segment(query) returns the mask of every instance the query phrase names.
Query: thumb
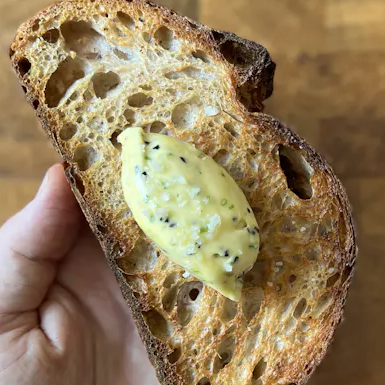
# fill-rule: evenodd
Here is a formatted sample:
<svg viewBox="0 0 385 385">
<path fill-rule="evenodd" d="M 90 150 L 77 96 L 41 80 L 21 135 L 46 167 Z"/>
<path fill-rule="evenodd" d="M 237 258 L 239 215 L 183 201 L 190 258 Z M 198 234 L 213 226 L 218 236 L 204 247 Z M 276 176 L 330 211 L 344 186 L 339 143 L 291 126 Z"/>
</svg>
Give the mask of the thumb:
<svg viewBox="0 0 385 385">
<path fill-rule="evenodd" d="M 0 315 L 19 313 L 32 310 L 39 307 L 55 277 L 58 262 L 68 253 L 75 241 L 79 230 L 81 214 L 75 199 L 65 178 L 63 168 L 59 165 L 55 165 L 47 173 L 37 195 L 24 209 L 4 224 L 0 231 Z"/>
</svg>

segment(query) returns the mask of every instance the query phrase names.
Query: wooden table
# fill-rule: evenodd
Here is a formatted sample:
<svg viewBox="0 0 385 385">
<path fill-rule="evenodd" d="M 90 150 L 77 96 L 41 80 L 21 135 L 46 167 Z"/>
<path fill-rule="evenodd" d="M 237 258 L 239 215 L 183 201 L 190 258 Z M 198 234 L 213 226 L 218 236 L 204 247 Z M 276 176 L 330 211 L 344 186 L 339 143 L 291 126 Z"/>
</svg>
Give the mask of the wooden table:
<svg viewBox="0 0 385 385">
<path fill-rule="evenodd" d="M 354 209 L 359 238 L 360 252 L 356 275 L 346 310 L 346 319 L 338 331 L 335 342 L 328 356 L 310 381 L 311 385 L 384 385 L 385 378 L 385 205 L 381 197 L 385 189 L 385 1 L 381 0 L 182 0 L 162 0 L 177 10 L 219 29 L 225 29 L 259 42 L 267 47 L 277 64 L 274 96 L 266 103 L 268 112 L 290 124 L 328 158 L 347 187 Z M 57 158 L 38 126 L 31 109 L 23 100 L 23 95 L 10 69 L 7 54 L 9 44 L 18 25 L 40 8 L 50 3 L 50 0 L 32 0 L 20 2 L 15 0 L 1 0 L 0 9 L 0 223 L 26 203 L 34 194 L 45 171 Z"/>
</svg>

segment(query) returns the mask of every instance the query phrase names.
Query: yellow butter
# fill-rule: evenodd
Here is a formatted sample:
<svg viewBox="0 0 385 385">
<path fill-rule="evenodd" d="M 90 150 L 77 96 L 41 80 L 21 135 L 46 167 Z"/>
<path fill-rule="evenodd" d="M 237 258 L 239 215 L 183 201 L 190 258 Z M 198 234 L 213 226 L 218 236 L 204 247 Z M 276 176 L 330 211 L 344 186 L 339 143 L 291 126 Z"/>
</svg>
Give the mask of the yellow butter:
<svg viewBox="0 0 385 385">
<path fill-rule="evenodd" d="M 257 258 L 259 247 L 259 234 L 256 219 L 241 189 L 225 170 L 212 159 L 192 146 L 166 135 L 146 133 L 140 128 L 128 128 L 117 139 L 122 145 L 122 183 L 125 199 L 137 223 L 147 235 L 169 258 L 206 284 L 232 300 L 239 300 L 243 283 L 242 277 L 254 264 Z"/>
</svg>

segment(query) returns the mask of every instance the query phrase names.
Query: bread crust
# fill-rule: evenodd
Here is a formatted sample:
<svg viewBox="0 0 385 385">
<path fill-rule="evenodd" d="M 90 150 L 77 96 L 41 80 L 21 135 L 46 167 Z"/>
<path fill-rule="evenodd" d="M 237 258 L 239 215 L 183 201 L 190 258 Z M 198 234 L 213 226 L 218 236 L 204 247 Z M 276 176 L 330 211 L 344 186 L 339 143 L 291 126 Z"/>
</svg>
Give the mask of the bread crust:
<svg viewBox="0 0 385 385">
<path fill-rule="evenodd" d="M 252 128 L 258 127 L 259 132 L 271 138 L 275 142 L 298 150 L 317 175 L 325 181 L 323 185 L 325 194 L 335 196 L 338 204 L 340 231 L 344 240 L 343 244 L 336 244 L 334 257 L 336 268 L 341 274 L 341 284 L 332 291 L 333 310 L 329 315 L 324 329 L 320 335 L 316 353 L 309 362 L 299 360 L 293 362 L 284 375 L 279 372 L 279 362 L 277 371 L 265 385 L 274 385 L 283 384 L 289 381 L 298 385 L 305 383 L 322 359 L 333 337 L 336 327 L 341 321 L 348 290 L 353 274 L 353 269 L 357 254 L 355 231 L 349 202 L 344 188 L 325 159 L 303 140 L 291 129 L 270 116 L 260 113 L 263 109 L 263 101 L 270 96 L 273 90 L 273 79 L 275 66 L 265 48 L 258 44 L 242 39 L 231 33 L 216 31 L 156 4 L 134 0 L 127 2 L 120 0 L 99 0 L 100 4 L 111 10 L 129 10 L 128 6 L 136 6 L 141 9 L 150 8 L 155 12 L 159 12 L 171 27 L 187 40 L 199 40 L 202 47 L 219 61 L 227 63 L 232 69 L 231 74 L 234 92 L 234 100 L 239 100 L 236 119 Z M 85 199 L 81 192 L 84 188 L 78 176 L 78 169 L 76 163 L 60 144 L 55 129 L 56 119 L 46 107 L 42 91 L 38 85 L 29 83 L 20 67 L 20 53 L 33 35 L 34 26 L 40 19 L 51 18 L 63 12 L 76 11 L 77 17 L 86 16 L 85 0 L 73 0 L 58 3 L 40 13 L 20 28 L 11 49 L 11 58 L 13 67 L 18 76 L 28 99 L 34 109 L 44 129 L 58 153 L 62 156 L 66 176 L 86 218 L 102 246 L 111 267 L 115 274 L 124 297 L 131 309 L 141 337 L 146 346 L 151 361 L 155 368 L 160 382 L 165 385 L 181 385 L 189 382 L 177 372 L 177 367 L 164 358 L 170 353 L 169 346 L 152 335 L 143 317 L 143 311 L 146 307 L 146 298 L 136 296 L 118 262 L 123 253 L 115 236 L 102 228 L 109 225 L 99 213 L 97 203 Z"/>
</svg>

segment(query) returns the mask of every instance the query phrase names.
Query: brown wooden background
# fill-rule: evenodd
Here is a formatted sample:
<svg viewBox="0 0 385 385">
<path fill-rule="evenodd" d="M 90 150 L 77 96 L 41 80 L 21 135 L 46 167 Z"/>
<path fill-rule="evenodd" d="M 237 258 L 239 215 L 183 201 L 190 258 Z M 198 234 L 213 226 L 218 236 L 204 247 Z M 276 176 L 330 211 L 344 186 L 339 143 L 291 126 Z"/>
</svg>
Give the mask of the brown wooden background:
<svg viewBox="0 0 385 385">
<path fill-rule="evenodd" d="M 161 0 L 164 4 L 214 27 L 231 31 L 265 45 L 277 64 L 274 96 L 267 103 L 266 111 L 295 127 L 297 131 L 328 157 L 347 188 L 354 208 L 359 237 L 359 258 L 355 279 L 347 306 L 345 321 L 339 330 L 334 344 L 328 356 L 310 381 L 311 385 L 385 385 L 385 203 L 382 197 L 385 192 L 385 0 Z M 44 172 L 57 158 L 41 131 L 9 67 L 8 46 L 18 25 L 52 0 L 0 0 L 0 224 L 10 215 L 20 208 L 34 195 Z"/>
</svg>

